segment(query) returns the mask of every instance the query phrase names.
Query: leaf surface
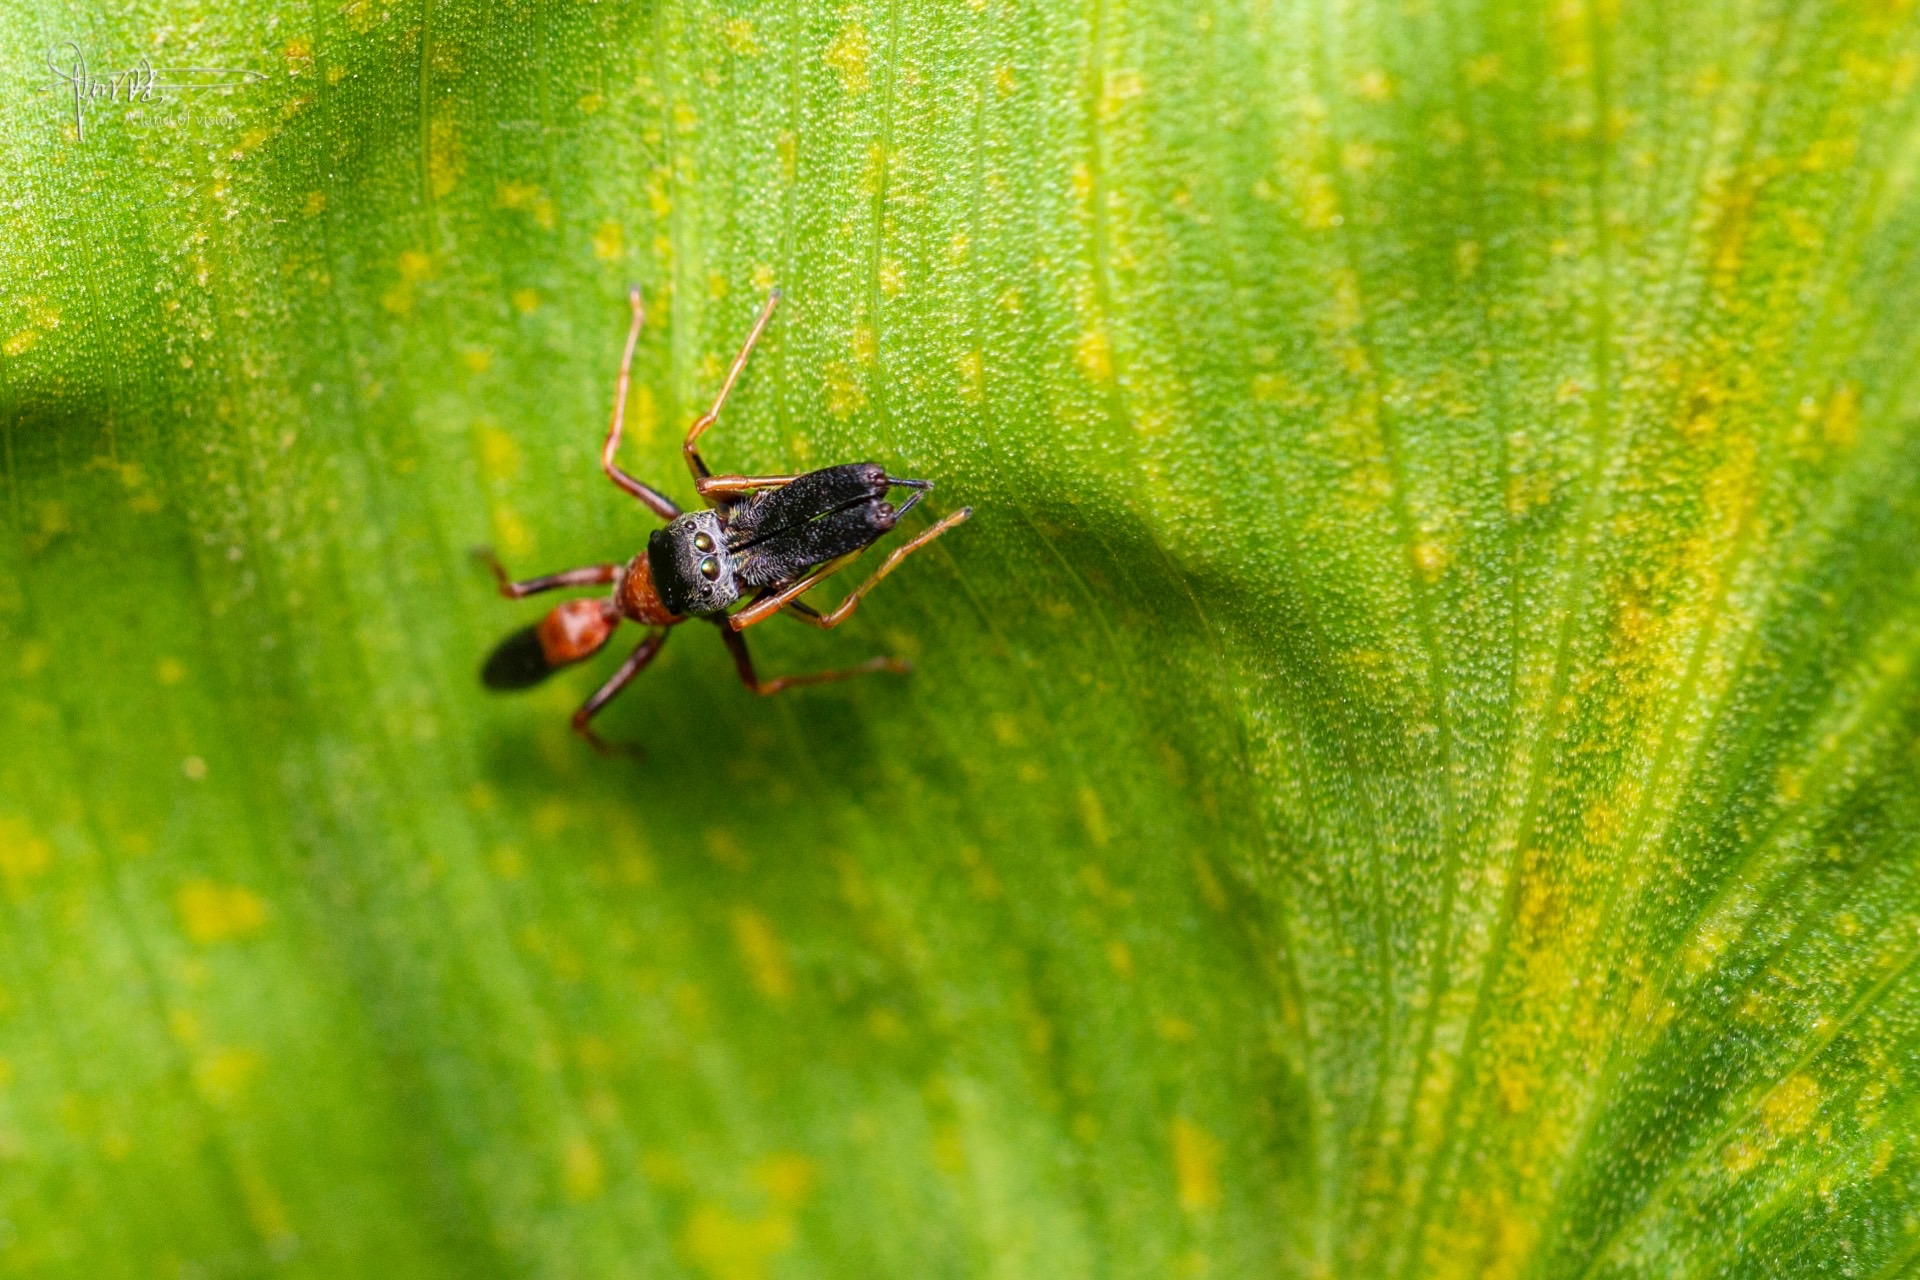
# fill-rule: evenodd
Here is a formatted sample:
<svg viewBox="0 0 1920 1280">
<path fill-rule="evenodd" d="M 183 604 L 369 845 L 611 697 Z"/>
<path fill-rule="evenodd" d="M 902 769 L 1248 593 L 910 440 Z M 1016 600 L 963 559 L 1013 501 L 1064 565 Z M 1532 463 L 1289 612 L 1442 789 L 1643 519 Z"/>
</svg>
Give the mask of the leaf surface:
<svg viewBox="0 0 1920 1280">
<path fill-rule="evenodd" d="M 0 1268 L 32 1276 L 982 1275 L 1520 1277 L 1903 1275 L 1920 1266 L 1920 770 L 1920 431 L 1914 426 L 1916 21 L 1907 3 L 1355 4 L 551 4 L 428 0 L 107 6 L 40 0 L 0 16 L 0 520 Z M 597 759 L 566 728 L 616 655 L 510 700 L 477 685 L 490 644 L 540 611 L 498 600 L 468 548 L 489 544 L 522 576 L 631 557 L 656 524 L 597 468 L 631 280 L 647 301 L 624 464 L 689 503 L 678 447 L 771 287 L 785 300 L 705 451 L 716 469 L 773 474 L 865 458 L 938 482 L 929 510 L 976 509 L 828 635 L 776 622 L 749 633 L 765 674 L 906 656 L 915 671 L 756 700 L 705 627 L 686 627 L 600 724 L 647 759 Z M 146 101 L 115 76 L 145 58 L 168 88 Z"/>
</svg>

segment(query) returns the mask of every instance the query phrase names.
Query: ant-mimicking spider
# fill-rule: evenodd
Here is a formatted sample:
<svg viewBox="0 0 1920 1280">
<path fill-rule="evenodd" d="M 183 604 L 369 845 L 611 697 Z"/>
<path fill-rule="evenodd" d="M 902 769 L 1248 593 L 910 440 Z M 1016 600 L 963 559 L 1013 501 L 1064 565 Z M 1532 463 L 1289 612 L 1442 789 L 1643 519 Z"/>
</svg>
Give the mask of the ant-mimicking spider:
<svg viewBox="0 0 1920 1280">
<path fill-rule="evenodd" d="M 696 616 L 716 623 L 744 684 L 759 695 L 879 671 L 905 673 L 910 667 L 902 660 L 881 656 L 850 668 L 760 680 L 740 631 L 783 611 L 823 630 L 837 626 L 854 611 L 863 596 L 910 554 L 971 516 L 971 507 L 957 509 L 894 550 L 873 574 L 824 615 L 798 598 L 867 550 L 933 488 L 932 481 L 893 477 L 877 462 L 843 464 L 796 475 L 713 475 L 698 453 L 697 440 L 715 421 L 781 297 L 771 292 L 708 411 L 692 423 L 681 448 L 706 509 L 685 513 L 665 495 L 621 469 L 614 460 L 621 441 L 631 365 L 645 316 L 640 290 L 630 290 L 632 318 L 617 380 L 610 427 L 601 453 L 601 467 L 614 484 L 668 522 L 629 563 L 592 565 L 516 583 L 489 549 L 475 551 L 494 573 L 501 595 L 515 599 L 559 588 L 615 584 L 610 597 L 567 600 L 539 622 L 507 637 L 486 660 L 481 679 L 492 690 L 515 690 L 533 686 L 562 667 L 582 661 L 603 649 L 621 620 L 632 620 L 649 630 L 620 668 L 572 715 L 572 728 L 603 754 L 615 749 L 592 730 L 590 721 L 657 656 L 671 628 Z M 886 499 L 896 487 L 913 491 L 897 508 Z M 728 612 L 749 590 L 755 593 L 745 607 Z"/>
</svg>

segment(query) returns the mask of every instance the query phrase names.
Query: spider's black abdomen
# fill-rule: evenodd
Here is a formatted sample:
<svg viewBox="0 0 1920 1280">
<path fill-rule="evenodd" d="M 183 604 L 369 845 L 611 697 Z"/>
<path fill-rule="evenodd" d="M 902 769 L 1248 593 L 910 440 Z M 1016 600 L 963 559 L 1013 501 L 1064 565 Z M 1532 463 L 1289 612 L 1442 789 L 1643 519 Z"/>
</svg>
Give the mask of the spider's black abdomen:
<svg viewBox="0 0 1920 1280">
<path fill-rule="evenodd" d="M 736 551 L 746 550 L 759 541 L 855 503 L 886 498 L 891 483 L 885 468 L 876 462 L 860 462 L 823 468 L 799 476 L 784 486 L 761 491 L 736 505 L 728 514 L 729 544 Z"/>
<path fill-rule="evenodd" d="M 553 673 L 554 668 L 549 664 L 539 637 L 539 628 L 536 624 L 510 634 L 491 653 L 482 669 L 483 685 L 497 691 L 519 690 L 537 685 Z"/>
<path fill-rule="evenodd" d="M 747 550 L 736 556 L 736 573 L 742 584 L 753 587 L 768 586 L 794 580 L 811 568 L 867 547 L 895 526 L 898 514 L 889 502 L 877 498 L 860 501 L 762 537 Z"/>
</svg>

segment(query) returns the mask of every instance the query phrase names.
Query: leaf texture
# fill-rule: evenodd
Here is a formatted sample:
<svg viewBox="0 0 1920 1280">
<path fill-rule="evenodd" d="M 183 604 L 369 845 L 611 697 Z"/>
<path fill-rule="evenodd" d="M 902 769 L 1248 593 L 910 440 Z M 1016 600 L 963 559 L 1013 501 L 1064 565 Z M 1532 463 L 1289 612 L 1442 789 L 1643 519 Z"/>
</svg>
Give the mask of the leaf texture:
<svg viewBox="0 0 1920 1280">
<path fill-rule="evenodd" d="M 740 4 L 32 0 L 0 16 L 0 520 L 0 1270 L 30 1276 L 844 1276 L 1897 1277 L 1920 1269 L 1920 431 L 1914 419 L 1917 21 L 1910 2 L 1432 3 L 1110 0 Z M 601 761 L 567 733 L 567 715 L 618 658 L 506 700 L 477 685 L 488 647 L 539 610 L 498 600 L 467 550 L 488 543 L 522 576 L 633 556 L 656 523 L 597 470 L 631 280 L 647 300 L 625 465 L 690 502 L 677 448 L 770 288 L 785 301 L 706 450 L 716 469 L 777 473 L 866 458 L 939 482 L 928 508 L 978 514 L 886 581 L 842 630 L 754 629 L 765 673 L 907 656 L 915 672 L 755 700 L 705 628 L 686 627 L 601 724 L 647 759 Z M 149 101 L 73 96 L 73 58 L 105 77 L 147 60 L 176 86 Z"/>
</svg>

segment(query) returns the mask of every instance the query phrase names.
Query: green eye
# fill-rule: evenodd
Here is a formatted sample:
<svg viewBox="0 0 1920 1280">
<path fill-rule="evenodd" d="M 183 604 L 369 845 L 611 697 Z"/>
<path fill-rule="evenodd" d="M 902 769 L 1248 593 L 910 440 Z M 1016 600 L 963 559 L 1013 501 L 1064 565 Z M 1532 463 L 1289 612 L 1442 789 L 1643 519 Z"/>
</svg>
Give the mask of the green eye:
<svg viewBox="0 0 1920 1280">
<path fill-rule="evenodd" d="M 710 552 L 714 549 L 714 541 L 705 531 L 697 534 L 693 541 L 697 550 L 703 553 Z"/>
<path fill-rule="evenodd" d="M 718 578 L 720 567 L 716 559 L 710 557 L 703 560 L 699 566 L 699 573 L 710 582 Z"/>
</svg>

